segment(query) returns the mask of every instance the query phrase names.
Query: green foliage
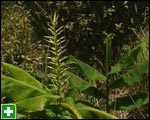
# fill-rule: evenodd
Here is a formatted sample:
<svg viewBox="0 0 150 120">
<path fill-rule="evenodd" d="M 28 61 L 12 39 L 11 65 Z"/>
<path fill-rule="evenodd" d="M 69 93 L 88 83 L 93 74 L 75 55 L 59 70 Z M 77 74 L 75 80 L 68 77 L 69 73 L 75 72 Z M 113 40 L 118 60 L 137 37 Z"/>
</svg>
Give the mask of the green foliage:
<svg viewBox="0 0 150 120">
<path fill-rule="evenodd" d="M 75 118 L 82 119 L 82 117 L 78 111 L 75 106 L 74 100 L 70 97 L 67 97 L 66 99 L 66 103 L 63 103 L 62 101 L 61 105 L 65 108 L 69 110 L 74 113 L 75 117 Z"/>
<path fill-rule="evenodd" d="M 105 67 L 106 77 L 107 75 L 109 70 L 110 60 L 111 50 L 112 40 L 113 36 L 111 35 L 109 35 L 105 33 L 107 37 L 106 36 L 104 43 L 106 44 L 106 48 L 105 52 L 106 50 L 105 63 Z"/>
<path fill-rule="evenodd" d="M 1 24 L 2 22 L 1 31 L 1 53 L 2 61 L 4 61 L 8 63 L 11 63 L 15 65 L 19 65 L 22 68 L 30 72 L 33 72 L 41 63 L 41 58 L 40 60 L 41 52 L 43 49 L 42 45 L 39 44 L 39 41 L 34 42 L 36 41 L 33 40 L 37 38 L 32 37 L 34 36 L 33 29 L 34 29 L 31 24 L 31 21 L 29 20 L 29 16 L 31 16 L 30 11 L 25 9 L 24 2 L 11 1 L 5 2 L 7 1 L 3 1 L 2 4 L 2 17 Z"/>
<path fill-rule="evenodd" d="M 40 82 L 39 82 L 33 77 L 28 73 L 21 69 L 13 66 L 14 65 L 8 64 L 3 62 L 2 65 L 3 68 L 10 73 L 12 77 L 16 79 L 20 79 L 21 78 L 23 82 L 27 83 L 28 84 L 34 85 L 40 88 L 42 88 L 42 86 Z"/>
<path fill-rule="evenodd" d="M 101 98 L 105 97 L 102 91 L 97 89 L 97 88 L 91 85 L 86 81 L 74 74 L 70 72 L 68 72 L 67 77 L 68 75 L 68 80 L 72 87 L 78 89 L 79 90 L 83 93 L 87 95 L 93 96 L 100 99 Z"/>
<path fill-rule="evenodd" d="M 39 111 L 43 112 L 43 111 L 47 112 L 45 114 L 50 118 L 76 118 L 80 119 L 85 117 L 87 113 L 83 111 L 92 111 L 91 115 L 95 114 L 100 118 L 108 118 L 112 119 L 117 117 L 111 115 L 93 107 L 84 106 L 84 109 L 82 109 L 82 114 L 80 113 L 81 111 L 79 110 L 83 105 L 81 106 L 80 102 L 78 102 L 78 106 L 76 108 L 76 102 L 72 97 L 66 96 L 65 97 L 65 93 L 68 91 L 66 90 L 65 89 L 65 85 L 68 80 L 67 76 L 68 72 L 66 72 L 65 64 L 64 60 L 67 58 L 62 56 L 65 51 L 65 45 L 62 45 L 65 41 L 64 37 L 60 37 L 60 33 L 62 33 L 63 32 L 62 27 L 58 28 L 57 27 L 58 15 L 57 17 L 56 12 L 51 18 L 51 24 L 48 29 L 50 31 L 51 35 L 47 36 L 46 37 L 49 44 L 50 45 L 46 46 L 50 50 L 51 56 L 46 56 L 47 60 L 51 60 L 49 65 L 48 63 L 46 67 L 49 72 L 51 69 L 51 73 L 49 73 L 49 81 L 48 81 L 51 86 L 50 88 L 48 84 L 46 87 L 44 86 L 32 76 L 28 73 L 23 70 L 22 69 L 10 64 L 2 62 L 2 67 L 5 71 L 2 75 L 2 95 L 12 99 L 12 103 L 16 103 L 18 108 L 18 112 L 22 114 L 19 115 L 23 116 L 27 114 L 27 113 L 31 113 Z M 83 86 L 80 84 L 77 87 L 77 81 L 72 81 L 72 84 L 70 81 L 70 85 L 71 84 L 82 90 L 80 91 L 87 89 L 82 89 Z M 70 73 L 70 78 L 71 80 L 77 78 L 78 77 Z M 82 79 L 78 78 L 80 83 L 84 83 L 86 83 L 88 87 L 92 87 L 85 82 Z M 98 77 L 105 78 L 100 73 Z M 90 73 L 98 74 L 98 72 L 94 70 L 95 71 Z M 86 68 L 93 69 L 87 65 L 86 64 Z M 79 61 L 79 64 L 85 64 L 83 63 Z M 82 65 L 84 70 L 85 69 L 84 65 Z M 47 63 L 50 61 L 46 61 Z"/>
<path fill-rule="evenodd" d="M 135 47 L 130 51 L 129 51 L 128 55 L 122 57 L 121 60 L 119 60 L 118 64 L 113 67 L 111 68 L 113 68 L 109 74 L 106 74 L 108 83 L 107 81 L 106 85 L 107 83 L 106 93 L 107 97 L 105 98 L 108 102 L 110 95 L 108 97 L 108 94 L 111 94 L 107 91 L 111 88 L 115 88 L 132 85 L 142 80 L 144 75 L 148 74 L 149 70 L 149 62 L 144 62 L 136 66 L 134 66 L 136 68 L 132 68 L 131 66 L 133 66 L 135 62 L 139 53 L 143 51 L 142 50 L 141 44 Z M 118 101 L 125 101 L 127 100 L 125 99 L 130 99 L 130 101 L 131 101 L 132 97 L 135 102 L 131 102 L 128 103 L 128 105 L 125 105 L 125 107 L 117 107 L 117 109 L 119 108 L 125 110 L 125 109 L 128 110 L 136 108 L 138 108 L 149 102 L 148 96 L 147 95 L 145 96 L 146 93 L 140 93 L 144 95 L 144 96 L 136 94 L 132 96 L 131 97 L 118 98 Z M 130 66 L 130 71 L 122 74 L 121 77 L 116 78 L 116 80 L 111 80 L 109 75 L 112 74 L 120 72 L 123 68 L 126 68 Z M 111 55 L 108 55 L 110 46 L 108 46 L 110 41 L 106 41 L 106 49 L 107 55 L 109 56 Z M 90 67 L 89 67 L 84 71 L 83 69 L 82 72 L 83 76 L 85 73 L 87 74 L 86 70 L 87 71 L 90 71 L 94 69 Z M 79 64 L 78 60 L 74 61 L 75 57 L 73 60 L 71 56 L 71 58 L 69 61 L 71 64 L 76 62 L 76 64 Z M 73 66 L 77 72 L 81 69 L 85 68 L 84 67 L 76 66 Z M 88 75 L 92 77 L 94 75 L 90 72 L 88 72 Z M 124 103 L 123 102 L 120 102 L 119 106 L 124 106 Z M 110 107 L 109 103 L 108 105 L 107 103 L 106 109 Z M 120 65 L 119 70 L 117 66 L 117 65 L 119 64 Z M 106 65 L 106 69 L 108 69 L 110 67 Z M 84 64 L 82 64 L 84 66 L 84 65 L 87 66 L 85 62 Z M 81 81 L 81 79 L 76 79 L 79 81 Z M 83 87 L 83 84 L 82 87 L 82 88 L 87 87 L 85 86 Z M 137 96 L 135 99 L 134 96 Z M 80 86 L 78 89 L 80 90 Z M 109 64 L 108 61 L 107 64 Z M 105 57 L 108 58 L 107 56 Z M 114 103 L 116 102 L 115 100 Z M 107 37 L 109 37 L 108 35 Z M 108 40 L 107 38 L 106 40 Z M 105 59 L 107 60 L 109 59 Z M 81 65 L 81 61 L 80 63 Z M 89 80 L 91 80 L 90 78 Z M 142 98 L 142 102 L 141 100 Z M 140 100 L 140 104 L 139 102 Z M 126 102 L 125 103 L 126 104 Z"/>
<path fill-rule="evenodd" d="M 143 52 L 139 54 L 138 59 L 139 62 L 142 62 L 146 60 L 148 61 L 149 59 L 149 27 L 148 26 L 144 28 L 146 29 L 141 28 L 138 34 L 135 30 L 134 32 L 137 37 L 139 40 L 141 44 L 142 51 Z"/>
<path fill-rule="evenodd" d="M 40 96 L 35 101 L 36 105 L 39 99 L 44 100 L 36 108 L 31 110 L 37 112 L 33 112 L 27 117 L 36 118 L 102 118 L 100 117 L 107 118 L 107 116 L 99 115 L 88 110 L 83 111 L 77 108 L 76 105 L 77 100 L 85 100 L 91 103 L 90 106 L 104 110 L 104 105 L 106 105 L 106 111 L 109 112 L 110 104 L 118 101 L 115 100 L 127 100 L 123 98 L 115 98 L 122 96 L 127 96 L 131 104 L 123 107 L 127 110 L 136 110 L 141 111 L 145 100 L 148 101 L 145 91 L 147 92 L 149 83 L 148 79 L 149 53 L 149 28 L 144 29 L 149 23 L 149 2 L 145 1 L 139 2 L 121 1 L 123 2 L 113 1 L 97 1 L 93 2 L 89 1 L 85 2 L 79 1 L 66 2 L 68 1 L 59 2 L 49 1 L 44 2 L 40 1 L 23 2 L 13 1 L 2 1 L 2 25 L 1 30 L 2 34 L 1 49 L 1 53 L 2 61 L 7 62 L 7 63 L 2 63 L 2 76 L 7 82 L 2 81 L 6 86 L 9 85 L 14 84 L 13 88 L 8 87 L 8 91 L 4 86 L 5 94 L 9 95 L 14 99 L 9 92 L 17 86 L 17 89 L 24 91 L 20 88 L 28 89 L 29 96 L 33 97 L 29 92 L 36 90 L 35 85 L 41 89 L 53 95 L 58 95 L 61 99 L 48 102 L 49 98 Z M 65 53 L 72 54 L 68 63 L 76 71 L 70 72 L 66 72 L 67 68 L 67 64 L 65 62 Z M 30 112 L 30 107 L 26 106 L 26 100 L 28 104 L 30 104 L 26 99 L 19 103 L 20 108 Z M 70 104 L 65 102 L 66 97 L 72 97 L 74 101 L 75 113 Z M 141 93 L 145 95 L 145 97 L 140 95 L 133 103 L 131 102 L 132 96 L 138 96 L 137 93 Z M 58 105 L 62 102 L 70 106 L 68 109 Z M 23 69 L 14 68 L 8 63 L 22 67 Z M 132 50 L 131 50 L 138 42 L 142 43 Z M 123 89 L 127 89 L 126 92 L 121 95 Z M 136 103 L 140 98 L 142 99 L 137 106 Z M 144 107 L 144 111 L 140 112 L 143 118 L 145 118 L 142 114 L 146 110 Z M 59 18 L 55 13 L 59 13 Z M 127 51 L 130 52 L 126 55 L 125 55 Z M 66 39 L 69 42 L 66 44 Z M 119 106 L 118 109 L 123 108 Z M 50 20 L 49 24 L 46 23 Z M 70 67 L 69 70 L 73 71 Z M 20 80 L 23 76 L 24 79 Z M 54 14 L 54 16 L 48 17 Z M 122 102 L 118 102 L 119 105 Z M 19 91 L 17 92 L 20 96 Z"/>
<path fill-rule="evenodd" d="M 9 64 L 5 63 L 3 63 L 3 65 L 7 70 L 11 71 L 10 74 L 11 75 L 15 75 L 15 77 L 11 77 L 4 75 L 2 75 L 2 95 L 7 96 L 13 100 L 13 103 L 16 103 L 18 108 L 18 112 L 21 113 L 27 112 L 27 113 L 31 112 L 40 111 L 44 110 L 47 104 L 50 103 L 55 103 L 56 101 L 61 99 L 60 96 L 52 94 L 51 91 L 43 88 L 39 88 L 36 84 L 29 84 L 28 81 L 29 79 L 31 82 L 32 83 L 40 83 L 23 70 L 19 68 Z M 86 116 L 86 111 L 92 111 L 91 116 L 93 113 L 95 114 L 99 117 L 97 118 L 108 118 L 112 119 L 117 118 L 114 116 L 99 110 L 92 107 L 87 106 L 82 104 L 78 102 L 77 107 L 73 99 L 74 98 L 68 97 L 64 99 L 66 100 L 64 102 L 64 100 L 60 102 L 61 106 L 71 112 L 75 116 L 72 118 L 76 118 L 80 119 Z M 23 74 L 24 77 L 19 77 L 21 76 L 14 73 L 18 72 L 17 71 L 21 73 L 19 74 Z M 21 79 L 16 79 L 19 78 Z M 25 76 L 25 80 L 24 78 Z"/>
<path fill-rule="evenodd" d="M 60 17 L 59 22 L 60 26 L 64 24 L 64 34 L 66 38 L 69 42 L 67 48 L 67 52 L 72 55 L 87 63 L 91 64 L 95 63 L 94 57 L 96 57 L 102 61 L 104 61 L 105 55 L 103 51 L 105 47 L 103 43 L 105 36 L 103 33 L 105 32 L 109 34 L 115 34 L 114 38 L 112 42 L 112 55 L 111 59 L 112 63 L 115 63 L 115 58 L 112 56 L 116 56 L 120 57 L 120 53 L 125 52 L 121 49 L 124 45 L 128 45 L 130 48 L 134 46 L 134 43 L 139 41 L 133 36 L 132 38 L 133 33 L 132 29 L 136 29 L 138 32 L 140 27 L 145 27 L 149 22 L 148 12 L 149 10 L 149 2 L 147 1 L 138 2 L 136 1 L 132 2 L 128 1 L 120 1 L 122 2 L 114 1 L 85 1 L 87 2 L 79 1 L 70 1 L 72 2 L 64 1 L 56 1 L 58 2 L 50 1 L 43 2 L 41 1 L 27 2 L 24 3 L 27 9 L 32 9 L 30 18 L 32 22 L 32 25 L 36 28 L 35 30 L 38 37 L 41 38 L 48 33 L 46 29 L 47 25 L 46 23 L 48 20 L 47 16 L 53 14 L 55 10 L 59 13 Z M 97 68 L 99 67 L 97 64 Z"/>
<path fill-rule="evenodd" d="M 106 80 L 106 77 L 99 72 L 95 69 L 94 69 L 90 66 L 81 61 L 76 59 L 72 56 L 70 56 L 68 63 L 73 66 L 77 67 L 80 73 L 81 74 L 85 77 L 89 79 L 90 80 L 103 80 L 101 81 Z"/>
<path fill-rule="evenodd" d="M 89 111 L 93 113 L 94 113 L 92 117 L 93 118 L 106 119 L 116 119 L 118 118 L 114 116 L 103 111 L 101 111 L 92 107 L 88 106 L 85 105 L 81 103 L 77 103 L 76 105 L 79 110 L 80 112 L 81 110 L 81 112 L 85 117 L 86 118 L 88 119 L 90 117 L 87 117 L 87 111 Z"/>
<path fill-rule="evenodd" d="M 120 59 L 117 64 L 112 67 L 110 72 L 107 74 L 111 74 L 119 72 L 123 69 L 131 66 L 134 64 L 137 58 L 140 51 L 142 51 L 142 47 L 140 46 L 143 44 L 141 44 L 131 50 L 130 52 L 129 50 L 129 53 Z"/>
<path fill-rule="evenodd" d="M 4 63 L 2 63 L 3 67 L 7 69 L 10 73 L 11 77 L 10 76 L 2 75 L 1 80 L 2 78 L 2 94 L 3 96 L 7 96 L 13 100 L 13 103 L 16 103 L 19 111 L 32 112 L 38 111 L 43 109 L 45 106 L 48 100 L 50 102 L 56 101 L 59 97 L 60 96 L 50 94 L 48 90 L 44 89 L 40 83 L 41 82 L 39 82 L 29 74 L 23 70 L 10 64 Z M 18 72 L 20 74 L 15 74 Z"/>
<path fill-rule="evenodd" d="M 87 82 L 85 81 L 81 78 L 70 72 L 69 71 L 68 76 L 69 80 L 71 85 L 76 88 L 82 91 L 88 89 L 91 85 Z"/>
<path fill-rule="evenodd" d="M 142 80 L 142 78 L 144 75 L 149 73 L 149 62 L 145 62 L 147 63 L 141 63 L 140 65 L 126 73 L 125 73 L 119 78 L 114 81 L 110 86 L 110 88 L 119 88 L 117 87 L 121 88 L 121 87 L 134 84 L 136 82 L 140 82 L 138 81 Z"/>
<path fill-rule="evenodd" d="M 114 108 L 114 106 L 116 110 L 121 110 L 119 109 L 124 110 L 129 110 L 133 109 L 138 108 L 148 103 L 149 103 L 149 93 L 141 93 L 143 94 L 138 94 L 130 96 L 125 97 L 121 97 L 117 98 L 115 102 L 112 103 L 111 107 Z"/>
</svg>

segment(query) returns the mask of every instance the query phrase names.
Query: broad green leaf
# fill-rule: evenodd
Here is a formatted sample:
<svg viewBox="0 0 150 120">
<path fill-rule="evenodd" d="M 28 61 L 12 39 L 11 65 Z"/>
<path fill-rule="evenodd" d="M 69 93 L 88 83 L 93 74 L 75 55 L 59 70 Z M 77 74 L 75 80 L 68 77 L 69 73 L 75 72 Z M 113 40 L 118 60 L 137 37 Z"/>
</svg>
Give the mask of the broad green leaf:
<svg viewBox="0 0 150 120">
<path fill-rule="evenodd" d="M 99 90 L 93 86 L 91 85 L 86 81 L 74 74 L 70 72 L 68 72 L 67 77 L 68 75 L 68 79 L 70 83 L 73 87 L 78 89 L 84 93 L 88 95 L 93 96 L 97 98 L 102 98 L 103 97 L 104 99 L 105 95 L 101 92 L 103 91 Z"/>
<path fill-rule="evenodd" d="M 83 118 L 88 118 L 89 115 L 87 114 L 93 114 L 94 116 L 94 114 L 98 116 L 99 119 L 117 119 L 117 117 L 115 116 L 100 110 L 93 107 L 88 106 L 81 103 L 77 103 L 76 106 L 76 107 L 81 115 L 85 117 Z"/>
<path fill-rule="evenodd" d="M 84 119 L 98 119 L 99 117 L 99 116 L 91 111 L 85 110 L 79 110 L 80 113 Z M 76 101 L 76 105 L 77 103 L 76 107 L 78 107 L 78 103 L 88 106 L 92 107 L 94 106 L 89 103 L 89 102 L 81 100 L 77 100 L 79 101 Z"/>
<path fill-rule="evenodd" d="M 130 66 L 134 64 L 136 60 L 139 53 L 140 51 L 141 53 L 142 47 L 141 49 L 141 44 L 131 50 L 130 52 L 119 60 L 117 64 L 112 67 L 110 72 L 107 74 L 111 74 L 119 72 L 123 69 Z"/>
<path fill-rule="evenodd" d="M 16 103 L 18 110 L 21 111 L 29 112 L 42 111 L 45 107 L 48 101 L 49 102 L 53 102 L 58 101 L 56 100 L 60 97 L 56 95 L 46 94 L 44 95 L 42 95 L 33 97 L 27 98 L 23 100 L 21 100 L 17 102 Z"/>
<path fill-rule="evenodd" d="M 91 86 L 90 84 L 81 78 L 74 74 L 70 72 L 68 72 L 67 77 L 68 75 L 68 79 L 71 85 L 76 88 L 82 91 L 85 90 Z"/>
<path fill-rule="evenodd" d="M 10 98 L 17 104 L 18 110 L 24 110 L 28 112 L 34 112 L 40 110 L 42 110 L 45 105 L 47 102 L 47 101 L 51 102 L 55 100 L 56 101 L 59 97 L 60 96 L 52 95 L 45 90 L 32 85 L 28 84 L 23 81 L 19 81 L 10 77 L 3 75 L 1 77 L 2 81 L 1 79 L 2 86 L 1 91 L 2 89 L 2 95 L 6 96 L 6 97 Z"/>
<path fill-rule="evenodd" d="M 110 87 L 110 88 L 114 89 L 113 88 L 125 87 L 123 86 L 132 85 L 134 83 L 139 81 L 143 79 L 142 78 L 145 74 L 149 72 L 149 62 L 146 62 L 139 65 L 139 66 L 122 75 L 122 76 L 111 84 Z"/>
<path fill-rule="evenodd" d="M 146 104 L 149 103 L 149 93 L 140 93 L 142 94 L 138 94 L 130 96 L 117 98 L 116 101 L 115 101 L 112 103 L 111 108 L 114 109 L 115 108 L 117 110 L 131 110 L 132 109 L 141 107 L 141 106 Z"/>
<path fill-rule="evenodd" d="M 32 76 L 30 74 L 23 70 L 22 69 L 10 64 L 2 62 L 2 67 L 10 73 L 12 78 L 16 78 L 14 79 L 23 81 L 28 84 L 33 85 L 39 88 L 42 88 L 42 84 L 38 81 Z"/>
<path fill-rule="evenodd" d="M 10 77 L 3 75 L 1 77 L 1 82 L 2 86 L 1 88 L 2 94 L 7 96 L 11 98 L 15 101 L 21 100 L 23 99 L 32 97 L 45 94 L 46 92 L 47 94 L 47 91 L 43 89 L 39 88 L 36 86 L 34 86 L 30 84 L 28 84 L 23 81 L 19 81 Z"/>
<path fill-rule="evenodd" d="M 90 66 L 87 64 L 79 60 L 78 60 L 72 56 L 70 56 L 69 59 L 68 63 L 73 66 L 77 68 L 75 69 L 80 69 L 82 75 L 88 79 L 89 80 L 106 80 L 106 77 L 95 69 Z"/>
</svg>

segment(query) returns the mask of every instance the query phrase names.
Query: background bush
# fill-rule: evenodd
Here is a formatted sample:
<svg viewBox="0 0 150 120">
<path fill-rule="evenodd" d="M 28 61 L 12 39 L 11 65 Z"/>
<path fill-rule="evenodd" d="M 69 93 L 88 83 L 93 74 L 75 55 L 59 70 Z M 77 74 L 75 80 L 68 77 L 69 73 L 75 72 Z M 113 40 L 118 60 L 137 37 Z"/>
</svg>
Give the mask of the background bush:
<svg viewBox="0 0 150 120">
<path fill-rule="evenodd" d="M 45 29 L 46 27 L 47 15 L 50 15 L 56 11 L 60 14 L 60 25 L 65 25 L 65 35 L 67 40 L 69 40 L 68 47 L 68 54 L 72 54 L 84 61 L 93 64 L 93 62 L 97 62 L 93 59 L 96 57 L 102 61 L 104 60 L 104 53 L 103 49 L 104 49 L 103 41 L 105 36 L 104 32 L 114 34 L 112 56 L 112 63 L 115 55 L 116 57 L 122 51 L 122 46 L 127 45 L 132 48 L 137 40 L 133 33 L 133 29 L 134 30 L 138 31 L 140 27 L 144 28 L 148 23 L 149 19 L 148 14 L 149 9 L 148 2 L 138 1 L 131 2 L 125 1 L 99 1 L 93 2 L 89 1 L 85 2 L 80 1 L 68 2 L 64 1 L 62 2 L 25 2 L 26 8 L 28 9 L 32 9 L 31 14 L 31 20 L 34 27 L 36 27 L 36 32 L 39 38 L 43 38 L 43 35 L 47 34 Z"/>
<path fill-rule="evenodd" d="M 39 43 L 37 44 L 38 41 L 35 36 L 34 38 L 33 28 L 30 22 L 29 15 L 30 17 L 30 10 L 25 10 L 24 7 L 23 2 L 2 2 L 2 17 L 1 24 L 2 22 L 1 30 L 2 34 L 1 32 L 1 55 L 2 61 L 8 62 L 9 63 L 16 64 L 28 71 L 31 72 L 33 72 L 41 62 L 40 63 L 40 58 L 43 48 Z"/>
</svg>

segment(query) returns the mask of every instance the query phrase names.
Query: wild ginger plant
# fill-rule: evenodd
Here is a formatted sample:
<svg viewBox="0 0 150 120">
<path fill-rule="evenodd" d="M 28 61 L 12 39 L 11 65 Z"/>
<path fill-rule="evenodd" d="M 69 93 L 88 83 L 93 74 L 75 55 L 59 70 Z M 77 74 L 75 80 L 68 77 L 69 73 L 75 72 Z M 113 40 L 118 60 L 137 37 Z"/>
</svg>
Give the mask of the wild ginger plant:
<svg viewBox="0 0 150 120">
<path fill-rule="evenodd" d="M 50 76 L 50 80 L 53 84 L 56 90 L 56 93 L 62 97 L 63 99 L 64 97 L 64 96 L 67 80 L 66 72 L 65 72 L 67 69 L 65 61 L 67 57 L 68 56 L 64 56 L 64 54 L 66 50 L 66 41 L 65 36 L 61 36 L 61 35 L 63 31 L 63 26 L 59 27 L 58 26 L 58 17 L 55 12 L 53 17 L 50 18 L 51 21 L 49 25 L 48 23 L 48 30 L 50 34 L 49 36 L 45 36 L 46 40 L 48 44 L 47 46 L 46 44 L 47 49 L 46 62 L 46 70 L 51 71 Z"/>
</svg>

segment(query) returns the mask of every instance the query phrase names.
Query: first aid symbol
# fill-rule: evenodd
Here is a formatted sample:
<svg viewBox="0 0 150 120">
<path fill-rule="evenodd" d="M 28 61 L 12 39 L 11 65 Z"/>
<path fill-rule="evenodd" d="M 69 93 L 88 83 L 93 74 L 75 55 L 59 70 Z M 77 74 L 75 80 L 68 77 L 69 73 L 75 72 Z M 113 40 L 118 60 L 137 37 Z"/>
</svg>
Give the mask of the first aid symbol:
<svg viewBox="0 0 150 120">
<path fill-rule="evenodd" d="M 16 119 L 16 104 L 1 104 L 1 119 Z"/>
</svg>

